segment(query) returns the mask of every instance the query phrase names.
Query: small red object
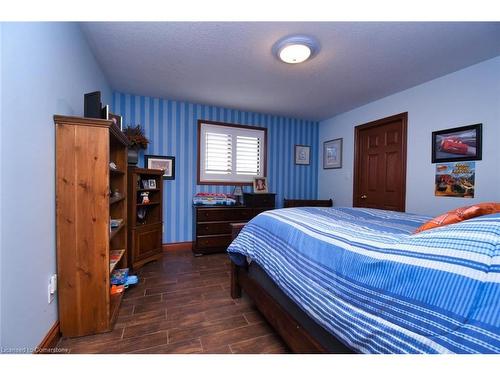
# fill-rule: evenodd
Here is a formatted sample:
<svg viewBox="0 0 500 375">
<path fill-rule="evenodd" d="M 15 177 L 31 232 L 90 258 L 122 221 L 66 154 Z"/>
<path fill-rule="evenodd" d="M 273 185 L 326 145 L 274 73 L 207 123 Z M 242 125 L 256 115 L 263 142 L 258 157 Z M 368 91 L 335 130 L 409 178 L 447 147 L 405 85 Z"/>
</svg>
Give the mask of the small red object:
<svg viewBox="0 0 500 375">
<path fill-rule="evenodd" d="M 123 285 L 112 285 L 111 288 L 111 292 L 110 292 L 112 295 L 115 294 L 123 293 L 124 289 L 125 289 Z"/>
</svg>

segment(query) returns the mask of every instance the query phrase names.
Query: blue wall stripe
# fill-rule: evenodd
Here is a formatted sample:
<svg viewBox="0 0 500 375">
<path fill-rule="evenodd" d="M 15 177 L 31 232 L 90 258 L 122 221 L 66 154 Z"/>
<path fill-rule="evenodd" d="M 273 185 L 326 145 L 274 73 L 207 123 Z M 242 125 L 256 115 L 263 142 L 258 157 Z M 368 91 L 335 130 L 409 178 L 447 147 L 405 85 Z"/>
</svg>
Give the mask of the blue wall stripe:
<svg viewBox="0 0 500 375">
<path fill-rule="evenodd" d="M 141 124 L 150 140 L 150 144 L 146 150 L 140 153 L 139 165 L 144 166 L 143 154 L 176 156 L 176 180 L 164 180 L 164 243 L 192 241 L 192 196 L 198 192 L 216 192 L 231 193 L 234 186 L 197 185 L 197 119 L 203 119 L 266 127 L 268 131 L 267 150 L 267 173 L 270 191 L 277 193 L 276 202 L 280 208 L 284 198 L 313 199 L 317 198 L 317 169 L 319 157 L 318 141 L 319 123 L 317 122 L 205 105 L 113 92 L 112 111 L 123 116 L 123 126 Z M 295 165 L 294 158 L 294 144 L 311 145 L 311 164 L 307 166 Z M 244 191 L 250 192 L 252 187 L 244 187 Z"/>
</svg>

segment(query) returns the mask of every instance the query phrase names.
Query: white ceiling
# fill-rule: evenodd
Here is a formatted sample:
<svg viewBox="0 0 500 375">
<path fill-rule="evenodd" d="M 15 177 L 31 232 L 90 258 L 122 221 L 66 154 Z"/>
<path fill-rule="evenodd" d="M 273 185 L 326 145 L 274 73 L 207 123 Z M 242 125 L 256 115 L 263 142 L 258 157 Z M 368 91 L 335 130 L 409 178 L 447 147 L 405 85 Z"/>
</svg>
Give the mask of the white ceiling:
<svg viewBox="0 0 500 375">
<path fill-rule="evenodd" d="M 149 23 L 141 22 L 99 23 L 82 23 L 82 28 L 113 89 L 121 92 L 152 96 L 315 120 L 322 120 L 372 101 L 493 57 L 500 55 L 500 23 L 461 23 L 311 22 L 183 22 L 167 22 Z M 284 64 L 272 55 L 271 48 L 278 39 L 291 34 L 305 34 L 315 37 L 321 45 L 319 54 L 306 63 L 294 65 Z"/>
</svg>

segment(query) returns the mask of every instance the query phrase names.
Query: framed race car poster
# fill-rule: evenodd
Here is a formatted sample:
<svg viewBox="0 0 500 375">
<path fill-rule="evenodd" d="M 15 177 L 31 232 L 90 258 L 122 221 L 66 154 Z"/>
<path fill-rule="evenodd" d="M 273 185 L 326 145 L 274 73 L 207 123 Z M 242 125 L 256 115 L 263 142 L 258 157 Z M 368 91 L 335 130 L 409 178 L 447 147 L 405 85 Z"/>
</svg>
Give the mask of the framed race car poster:
<svg viewBox="0 0 500 375">
<path fill-rule="evenodd" d="M 432 163 L 462 161 L 482 160 L 482 124 L 471 125 L 432 132 Z"/>
</svg>

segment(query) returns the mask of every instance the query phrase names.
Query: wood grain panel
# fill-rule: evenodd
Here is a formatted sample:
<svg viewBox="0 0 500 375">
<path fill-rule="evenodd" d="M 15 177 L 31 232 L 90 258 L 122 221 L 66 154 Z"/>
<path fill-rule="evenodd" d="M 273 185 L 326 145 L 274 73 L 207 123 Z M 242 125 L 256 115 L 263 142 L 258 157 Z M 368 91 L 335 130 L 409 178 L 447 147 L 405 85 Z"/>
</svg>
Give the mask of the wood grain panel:
<svg viewBox="0 0 500 375">
<path fill-rule="evenodd" d="M 80 318 L 80 334 L 87 334 L 93 332 L 107 330 L 110 317 L 109 306 L 109 205 L 108 201 L 109 191 L 109 137 L 107 128 L 77 127 L 75 135 L 75 148 L 74 152 L 76 175 L 76 194 L 75 198 L 77 213 L 77 234 L 75 238 L 77 279 L 78 301 L 76 313 Z M 87 302 L 93 300 L 106 301 L 102 304 L 93 304 Z"/>
<path fill-rule="evenodd" d="M 390 130 L 386 132 L 386 137 L 385 135 L 386 142 L 385 140 L 385 145 L 398 145 L 400 141 L 400 133 L 399 129 L 395 129 L 397 130 Z"/>
<path fill-rule="evenodd" d="M 378 148 L 379 144 L 379 135 L 377 134 L 368 134 L 367 141 L 367 149 L 369 150 Z"/>
<path fill-rule="evenodd" d="M 399 154 L 396 150 L 392 152 L 386 152 L 385 155 L 385 193 L 393 193 L 398 191 L 400 181 L 398 172 L 400 169 L 400 165 Z"/>
<path fill-rule="evenodd" d="M 73 271 L 77 266 L 77 253 L 74 244 L 76 236 L 76 225 L 77 221 L 76 214 L 76 168 L 74 155 L 76 130 L 74 126 L 60 124 L 56 128 L 56 199 L 57 255 L 58 285 L 58 304 L 60 320 L 60 329 L 62 333 L 79 332 L 80 320 L 75 314 L 75 319 L 64 319 L 73 316 L 75 308 L 79 303 L 77 293 L 78 275 Z"/>
<path fill-rule="evenodd" d="M 379 154 L 367 154 L 367 190 L 371 192 L 377 191 L 378 185 L 378 180 L 379 158 Z"/>
<path fill-rule="evenodd" d="M 152 255 L 157 254 L 160 259 L 162 255 L 161 239 L 162 237 L 162 223 L 159 224 L 152 225 L 142 228 L 138 227 L 132 231 L 132 240 L 134 255 L 134 262 L 139 264 L 139 261 L 149 257 Z"/>
<path fill-rule="evenodd" d="M 239 208 L 221 209 L 213 208 L 215 209 L 198 209 L 197 214 L 197 218 L 198 222 L 211 221 L 228 221 L 249 220 L 253 215 L 252 209 L 243 208 Z"/>
<path fill-rule="evenodd" d="M 228 246 L 231 242 L 231 234 L 227 235 L 221 235 L 199 236 L 196 237 L 197 248 L 201 249 L 210 248 L 224 248 Z"/>
</svg>

